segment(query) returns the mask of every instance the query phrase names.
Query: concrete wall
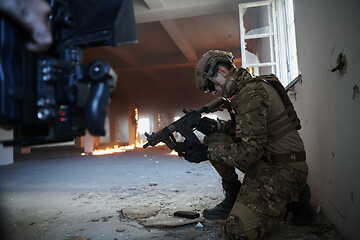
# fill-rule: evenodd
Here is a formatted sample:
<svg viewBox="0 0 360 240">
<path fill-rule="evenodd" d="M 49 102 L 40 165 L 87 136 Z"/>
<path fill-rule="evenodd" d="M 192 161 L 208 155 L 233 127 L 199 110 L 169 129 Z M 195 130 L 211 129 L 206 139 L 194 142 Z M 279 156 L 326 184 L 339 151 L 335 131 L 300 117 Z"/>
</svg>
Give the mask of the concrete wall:
<svg viewBox="0 0 360 240">
<path fill-rule="evenodd" d="M 360 235 L 360 117 L 360 97 L 359 93 L 360 83 L 360 1 L 356 0 L 341 1 L 337 0 L 294 0 L 297 43 L 299 65 L 302 75 L 303 83 L 295 85 L 296 98 L 294 104 L 302 121 L 303 130 L 301 131 L 306 147 L 310 171 L 309 180 L 313 196 L 313 201 L 321 206 L 323 213 L 335 224 L 337 229 L 348 239 L 358 239 Z M 344 74 L 330 71 L 335 67 L 339 52 L 347 56 L 347 68 Z"/>
</svg>

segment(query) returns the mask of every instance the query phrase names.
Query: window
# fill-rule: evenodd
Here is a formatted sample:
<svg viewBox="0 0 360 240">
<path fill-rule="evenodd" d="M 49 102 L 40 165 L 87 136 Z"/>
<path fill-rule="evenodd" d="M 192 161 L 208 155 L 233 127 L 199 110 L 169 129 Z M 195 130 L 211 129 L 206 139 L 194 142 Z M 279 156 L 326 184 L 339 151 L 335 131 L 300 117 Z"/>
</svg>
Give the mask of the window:
<svg viewBox="0 0 360 240">
<path fill-rule="evenodd" d="M 246 68 L 254 75 L 261 75 L 273 73 L 278 76 L 283 85 L 285 86 L 298 76 L 299 72 L 297 64 L 297 59 L 295 35 L 295 29 L 293 9 L 293 0 L 269 0 L 260 2 L 248 3 L 239 5 L 240 35 L 241 56 L 242 60 L 242 67 Z"/>
</svg>

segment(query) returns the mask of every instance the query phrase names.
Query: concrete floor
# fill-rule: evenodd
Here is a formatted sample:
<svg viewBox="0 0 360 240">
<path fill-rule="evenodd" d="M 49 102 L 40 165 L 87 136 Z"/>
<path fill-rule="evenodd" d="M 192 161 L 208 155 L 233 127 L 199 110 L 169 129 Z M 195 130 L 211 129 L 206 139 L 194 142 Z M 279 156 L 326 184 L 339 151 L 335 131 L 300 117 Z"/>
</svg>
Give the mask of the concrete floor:
<svg viewBox="0 0 360 240">
<path fill-rule="evenodd" d="M 222 223 L 205 221 L 201 225 L 194 223 L 176 227 L 143 227 L 147 219 L 152 219 L 135 215 L 129 216 L 123 214 L 127 211 L 136 210 L 138 214 L 149 212 L 169 219 L 173 219 L 172 213 L 178 210 L 189 210 L 201 213 L 204 208 L 213 206 L 222 200 L 222 191 L 219 177 L 208 162 L 197 164 L 189 163 L 176 156 L 169 156 L 167 148 L 158 148 L 138 149 L 124 153 L 99 156 L 82 156 L 80 151 L 66 146 L 58 147 L 35 149 L 29 155 L 15 155 L 15 164 L 0 167 L 0 184 L 2 225 L 5 232 L 1 236 L 8 240 L 36 240 L 40 239 L 51 240 L 74 240 L 89 239 L 94 240 L 141 239 L 221 239 Z M 342 239 L 330 224 L 322 220 L 320 225 L 309 227 L 294 227 L 285 222 L 267 238 L 268 240 L 283 239 Z"/>
</svg>

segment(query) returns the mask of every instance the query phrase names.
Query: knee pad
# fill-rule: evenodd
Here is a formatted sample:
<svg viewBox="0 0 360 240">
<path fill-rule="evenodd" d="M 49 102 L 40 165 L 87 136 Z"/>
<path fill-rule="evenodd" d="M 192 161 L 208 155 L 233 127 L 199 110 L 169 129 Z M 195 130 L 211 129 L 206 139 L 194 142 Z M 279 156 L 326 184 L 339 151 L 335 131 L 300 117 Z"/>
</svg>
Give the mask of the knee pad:
<svg viewBox="0 0 360 240">
<path fill-rule="evenodd" d="M 224 226 L 224 234 L 227 239 L 236 240 L 254 240 L 258 238 L 258 236 L 262 235 L 260 232 L 262 223 L 261 219 L 256 215 L 247 207 L 241 202 L 237 201 L 234 206 Z"/>
</svg>

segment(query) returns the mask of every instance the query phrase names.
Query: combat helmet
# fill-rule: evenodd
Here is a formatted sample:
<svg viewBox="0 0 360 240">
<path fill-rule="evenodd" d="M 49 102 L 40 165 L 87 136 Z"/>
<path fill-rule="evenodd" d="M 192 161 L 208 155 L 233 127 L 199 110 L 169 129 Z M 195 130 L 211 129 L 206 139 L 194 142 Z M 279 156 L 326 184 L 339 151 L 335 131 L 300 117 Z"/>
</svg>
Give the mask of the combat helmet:
<svg viewBox="0 0 360 240">
<path fill-rule="evenodd" d="M 203 92 L 207 92 L 208 90 L 206 86 L 207 79 L 208 80 L 212 81 L 211 80 L 213 76 L 215 73 L 215 67 L 217 63 L 221 62 L 225 63 L 229 63 L 230 65 L 236 69 L 235 62 L 235 58 L 231 52 L 228 52 L 220 50 L 210 50 L 204 54 L 198 62 L 195 71 L 195 84 L 198 89 Z"/>
</svg>

